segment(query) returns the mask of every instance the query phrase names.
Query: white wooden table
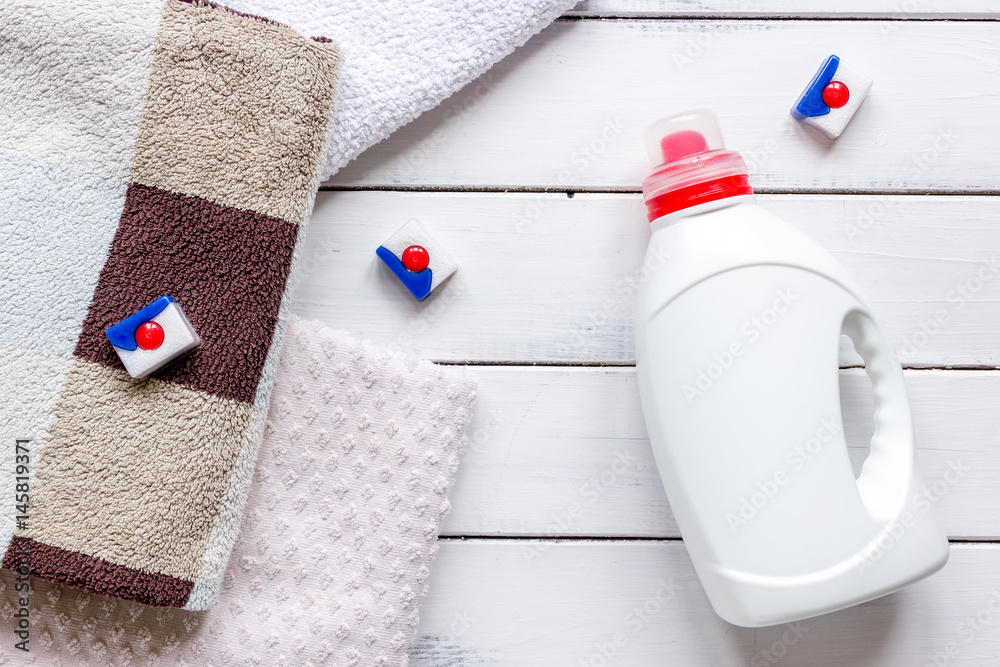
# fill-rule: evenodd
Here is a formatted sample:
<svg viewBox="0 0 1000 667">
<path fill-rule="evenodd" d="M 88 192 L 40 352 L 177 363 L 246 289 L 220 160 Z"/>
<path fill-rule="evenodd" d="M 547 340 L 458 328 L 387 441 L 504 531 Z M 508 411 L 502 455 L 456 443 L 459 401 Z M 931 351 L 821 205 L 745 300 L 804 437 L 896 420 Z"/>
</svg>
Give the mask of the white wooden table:
<svg viewBox="0 0 1000 667">
<path fill-rule="evenodd" d="M 819 0 L 589 0 L 475 83 L 339 173 L 320 194 L 303 259 L 307 274 L 294 302 L 297 313 L 442 362 L 472 365 L 481 382 L 475 419 L 411 659 L 413 665 L 916 665 L 1000 665 L 1000 278 L 1000 43 L 999 2 L 988 0 L 850 0 L 833 9 Z M 923 470 L 935 507 L 952 541 L 952 559 L 942 572 L 897 594 L 801 624 L 754 630 L 734 627 L 715 617 L 693 572 L 653 464 L 638 401 L 633 363 L 634 282 L 649 235 L 638 187 L 647 169 L 640 132 L 656 118 L 698 105 L 719 112 L 729 146 L 745 154 L 763 205 L 798 225 L 841 259 L 867 290 L 907 366 Z M 844 135 L 832 145 L 789 120 L 788 109 L 824 57 L 835 52 L 875 78 L 875 88 Z M 409 217 L 422 220 L 463 265 L 451 283 L 424 303 L 415 303 L 377 261 L 375 247 Z M 841 381 L 845 422 L 856 467 L 866 455 L 872 408 L 859 358 L 845 346 Z"/>
</svg>

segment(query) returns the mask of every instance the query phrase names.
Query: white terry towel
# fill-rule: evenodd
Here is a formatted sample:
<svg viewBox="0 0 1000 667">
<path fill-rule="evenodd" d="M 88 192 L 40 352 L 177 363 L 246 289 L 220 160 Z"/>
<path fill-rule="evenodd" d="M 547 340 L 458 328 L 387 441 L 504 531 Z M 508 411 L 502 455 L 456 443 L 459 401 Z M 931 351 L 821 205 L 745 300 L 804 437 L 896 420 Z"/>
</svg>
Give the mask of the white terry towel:
<svg viewBox="0 0 1000 667">
<path fill-rule="evenodd" d="M 356 156 L 469 83 L 572 6 L 577 0 L 358 0 L 343 2 L 332 0 L 226 0 L 221 3 L 243 12 L 264 16 L 291 26 L 302 34 L 328 36 L 340 49 L 342 64 L 339 93 L 332 134 L 321 178 L 328 178 Z"/>
<path fill-rule="evenodd" d="M 289 323 L 255 474 L 240 530 L 216 605 L 204 612 L 151 607 L 33 579 L 30 654 L 14 650 L 15 579 L 9 570 L 0 570 L 0 665 L 190 667 L 320 667 L 405 667 L 440 530 L 475 398 L 476 382 L 462 369 L 438 366 L 352 339 L 349 335 L 293 317 Z"/>
</svg>

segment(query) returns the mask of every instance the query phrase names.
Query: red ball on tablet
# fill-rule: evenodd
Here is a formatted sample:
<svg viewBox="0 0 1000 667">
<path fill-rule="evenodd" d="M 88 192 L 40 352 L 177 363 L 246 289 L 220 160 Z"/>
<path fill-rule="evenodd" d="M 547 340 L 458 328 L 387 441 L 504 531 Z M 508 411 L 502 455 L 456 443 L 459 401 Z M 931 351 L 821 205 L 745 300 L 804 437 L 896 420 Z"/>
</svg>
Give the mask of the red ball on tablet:
<svg viewBox="0 0 1000 667">
<path fill-rule="evenodd" d="M 141 348 L 145 350 L 153 350 L 158 348 L 164 342 L 164 333 L 162 328 L 157 322 L 149 321 L 142 324 L 136 329 L 135 336 L 136 344 Z"/>
<path fill-rule="evenodd" d="M 832 108 L 840 108 L 848 103 L 850 96 L 849 88 L 843 83 L 838 81 L 831 81 L 824 89 L 822 95 L 823 103 Z"/>
<path fill-rule="evenodd" d="M 418 245 L 411 245 L 403 251 L 401 259 L 402 263 L 406 269 L 412 272 L 420 272 L 427 268 L 429 264 L 429 254 L 426 249 Z"/>
</svg>

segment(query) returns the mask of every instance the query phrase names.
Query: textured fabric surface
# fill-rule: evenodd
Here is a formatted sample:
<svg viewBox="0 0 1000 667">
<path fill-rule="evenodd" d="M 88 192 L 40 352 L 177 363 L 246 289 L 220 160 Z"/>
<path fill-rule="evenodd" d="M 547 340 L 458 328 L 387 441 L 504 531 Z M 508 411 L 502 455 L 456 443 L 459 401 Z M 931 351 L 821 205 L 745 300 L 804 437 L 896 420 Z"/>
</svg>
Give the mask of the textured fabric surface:
<svg viewBox="0 0 1000 667">
<path fill-rule="evenodd" d="M 48 165 L 79 168 L 85 172 L 128 179 L 152 64 L 153 51 L 163 0 L 134 0 L 127 2 L 74 2 L 55 0 L 0 0 L 0 34 L 2 38 L 0 92 L 4 123 L 0 123 L 0 147 L 5 155 L 19 155 Z"/>
<path fill-rule="evenodd" d="M 365 150 L 468 84 L 574 4 L 578 0 L 356 0 L 347 3 L 334 0 L 228 0 L 225 4 L 241 11 L 264 15 L 292 26 L 304 34 L 321 34 L 332 38 L 342 50 L 344 62 L 333 133 L 327 149 L 323 173 L 324 180 Z"/>
<path fill-rule="evenodd" d="M 206 609 L 217 597 L 239 523 L 263 429 L 299 248 L 320 179 L 473 79 L 573 4 L 571 0 L 364 0 L 349 4 L 323 0 L 231 0 L 234 11 L 200 0 L 0 0 L 0 177 L 0 368 L 0 467 L 14 470 L 15 438 L 29 439 L 33 474 L 30 522 L 16 529 L 15 478 L 0 475 L 0 551 L 38 536 L 36 575 L 147 604 Z M 204 346 L 147 381 L 132 381 L 102 336 L 103 330 L 164 293 L 176 297 L 202 337 Z M 7 568 L 18 565 L 11 551 L 2 561 Z"/>
<path fill-rule="evenodd" d="M 0 366 L 12 376 L 0 383 L 0 464 L 5 472 L 0 483 L 0 549 L 5 567 L 18 567 L 16 552 L 33 537 L 32 573 L 52 580 L 153 605 L 205 608 L 216 598 L 237 528 L 263 426 L 302 227 L 313 205 L 336 92 L 340 53 L 329 40 L 307 38 L 286 27 L 196 0 L 86 0 L 0 0 L 0 174 L 4 179 L 0 207 Z M 129 378 L 103 331 L 165 293 L 178 299 L 203 341 L 203 346 L 147 381 Z M 28 440 L 31 478 L 28 519 L 15 504 L 15 438 Z"/>
<path fill-rule="evenodd" d="M 204 612 L 149 607 L 38 581 L 31 600 L 32 650 L 40 665 L 166 665 L 265 667 L 308 665 L 404 666 L 417 623 L 417 607 L 426 590 L 426 581 L 475 397 L 475 383 L 465 372 L 381 350 L 314 323 L 293 319 L 288 329 L 259 458 L 242 525 L 217 606 Z M 15 598 L 13 573 L 0 573 L 0 629 L 11 637 Z M 0 664 L 21 664 L 10 641 L 0 642 Z"/>
<path fill-rule="evenodd" d="M 203 342 L 202 348 L 157 373 L 155 377 L 240 401 L 252 403 L 271 342 L 298 238 L 298 226 L 277 218 L 147 186 L 130 184 L 125 203 L 75 348 L 75 356 L 111 367 L 122 367 L 104 332 L 107 328 L 165 293 L 177 299 Z"/>
<path fill-rule="evenodd" d="M 253 211 L 297 223 L 302 222 L 311 209 L 316 189 L 316 164 L 320 160 L 329 131 L 328 122 L 337 79 L 332 72 L 331 46 L 294 37 L 289 29 L 265 20 L 240 16 L 209 6 L 197 6 L 175 1 L 166 3 L 158 34 L 150 84 L 131 173 L 131 181 L 190 195 L 234 208 Z"/>
<path fill-rule="evenodd" d="M 193 582 L 198 575 L 213 517 L 229 480 L 217 471 L 231 471 L 250 418 L 250 405 L 164 381 L 135 382 L 123 371 L 76 359 L 70 369 L 49 430 L 49 441 L 36 468 L 30 504 L 29 536 L 36 541 L 139 570 Z M 109 456 L 107 447 L 94 447 L 94 443 L 114 443 L 114 456 Z M 81 427 L 86 429 L 86 439 L 77 437 Z M 33 562 L 42 572 L 43 562 L 34 558 Z M 131 585 L 128 579 L 118 582 L 123 587 Z M 98 591 L 114 595 L 115 588 Z"/>
</svg>

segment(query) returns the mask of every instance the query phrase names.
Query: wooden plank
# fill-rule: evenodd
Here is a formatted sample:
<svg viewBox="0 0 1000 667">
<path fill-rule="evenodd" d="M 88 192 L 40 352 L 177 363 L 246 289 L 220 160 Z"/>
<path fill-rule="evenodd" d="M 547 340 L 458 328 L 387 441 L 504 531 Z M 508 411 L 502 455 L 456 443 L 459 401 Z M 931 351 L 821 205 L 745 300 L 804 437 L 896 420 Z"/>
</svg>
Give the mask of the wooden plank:
<svg viewBox="0 0 1000 667">
<path fill-rule="evenodd" d="M 617 665 L 682 665 L 689 667 L 730 665 L 826 667 L 904 665 L 938 665 L 976 667 L 995 664 L 1000 647 L 1000 571 L 996 566 L 1000 553 L 998 545 L 953 545 L 950 561 L 942 571 L 899 592 L 862 605 L 787 626 L 751 629 L 728 625 L 713 613 L 681 542 L 548 542 L 474 540 L 443 543 L 429 579 L 430 591 L 421 606 L 417 641 L 410 652 L 410 666 L 491 665 L 594 667 Z M 524 554 L 541 553 L 529 560 Z"/>
<path fill-rule="evenodd" d="M 445 360 L 587 361 L 630 363 L 633 359 L 633 312 L 649 232 L 641 199 L 635 194 L 549 194 L 366 192 L 323 192 L 319 197 L 303 255 L 304 279 L 296 295 L 294 311 L 389 345 L 398 345 L 423 357 Z M 1000 280 L 992 280 L 996 248 L 1000 248 L 1000 196 L 811 196 L 761 196 L 762 205 L 799 226 L 837 256 L 862 285 L 908 366 L 996 365 L 1000 359 Z M 453 279 L 423 303 L 415 302 L 374 255 L 374 249 L 408 218 L 420 218 L 462 266 Z M 844 365 L 861 363 L 852 350 L 842 351 Z M 991 280 L 984 282 L 976 275 L 980 270 Z"/>
<path fill-rule="evenodd" d="M 593 536 L 679 537 L 650 449 L 638 397 L 634 368 L 474 367 L 480 383 L 470 439 L 451 498 L 453 509 L 443 528 L 448 535 Z M 977 371 L 906 371 L 919 447 L 919 462 L 927 488 L 926 499 L 950 536 L 957 539 L 1000 539 L 1000 451 L 1000 410 L 1000 373 Z M 842 370 L 841 394 L 846 437 L 856 473 L 866 456 L 873 427 L 871 386 L 861 369 Z"/>
<path fill-rule="evenodd" d="M 657 118 L 693 107 L 707 107 L 719 112 L 728 144 L 751 160 L 753 185 L 777 191 L 999 190 L 1000 174 L 994 167 L 1000 144 L 994 121 L 1000 113 L 1000 96 L 994 94 L 1000 50 L 1000 22 L 857 21 L 627 20 L 605 21 L 557 21 L 475 83 L 370 150 L 329 181 L 336 186 L 550 187 L 559 189 L 638 188 L 648 169 L 641 132 Z M 788 110 L 824 58 L 834 51 L 875 79 L 874 89 L 843 136 L 832 143 L 790 119 Z"/>
<path fill-rule="evenodd" d="M 958 2 L 919 0 L 856 0 L 831 3 L 820 0 L 714 0 L 710 2 L 687 0 L 584 0 L 565 15 L 577 17 L 701 17 L 716 16 L 739 17 L 856 18 L 935 19 L 987 19 L 999 16 L 996 4 L 987 0 L 962 0 Z"/>
</svg>

